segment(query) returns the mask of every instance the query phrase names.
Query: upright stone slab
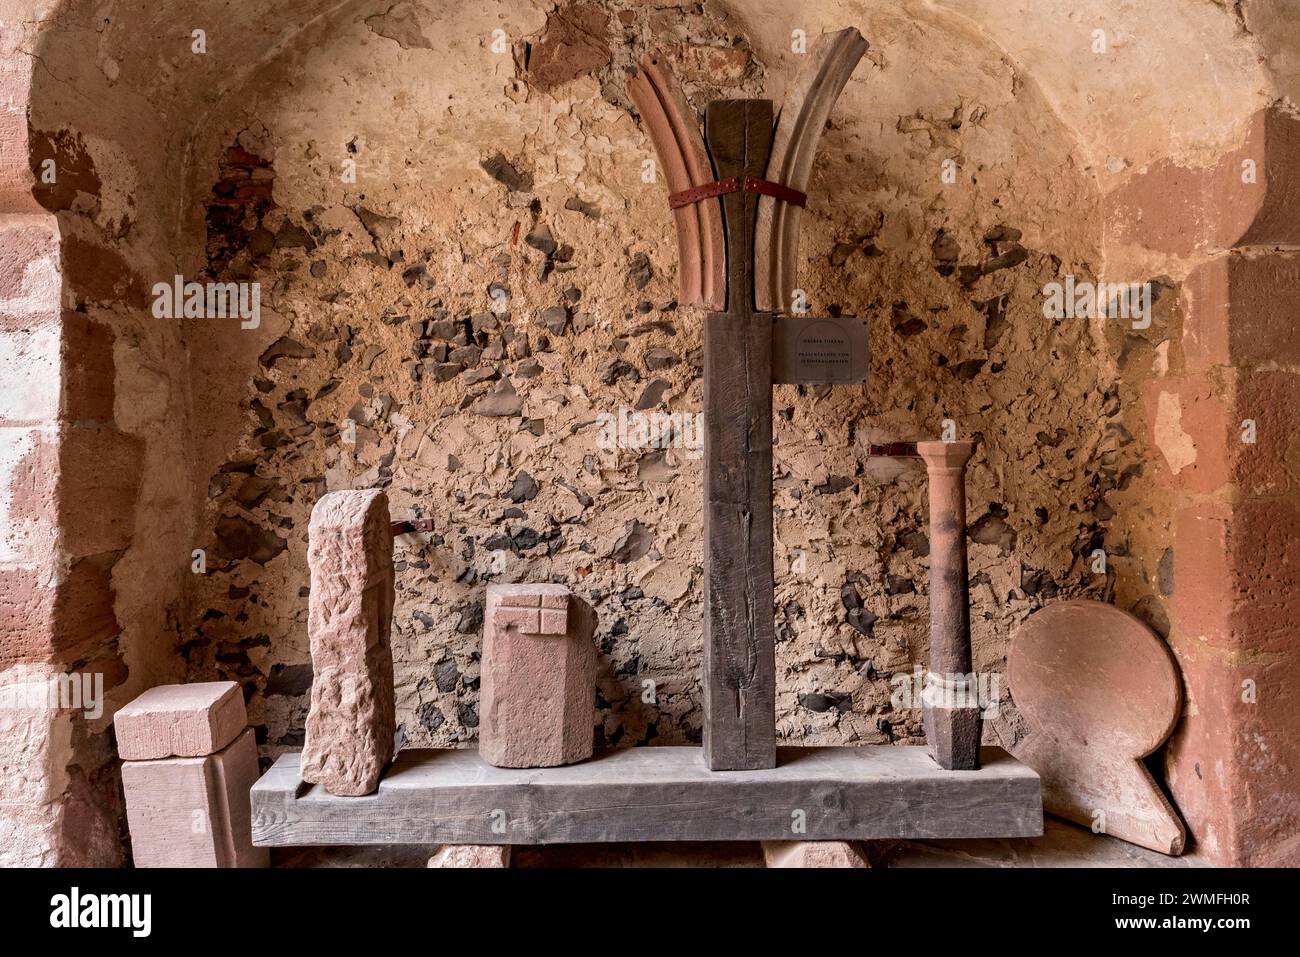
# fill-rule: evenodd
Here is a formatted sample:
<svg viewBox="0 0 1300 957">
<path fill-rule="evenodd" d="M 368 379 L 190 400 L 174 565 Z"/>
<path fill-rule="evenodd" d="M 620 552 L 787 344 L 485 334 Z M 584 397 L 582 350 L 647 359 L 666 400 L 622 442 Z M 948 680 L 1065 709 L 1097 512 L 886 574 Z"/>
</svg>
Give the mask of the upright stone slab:
<svg viewBox="0 0 1300 957">
<path fill-rule="evenodd" d="M 246 727 L 232 742 L 216 753 L 198 757 L 178 757 L 122 762 L 122 778 L 135 867 L 143 868 L 184 867 L 267 867 L 269 862 L 269 850 L 251 845 L 250 791 L 259 774 L 254 732 Z"/>
<path fill-rule="evenodd" d="M 395 731 L 394 684 L 390 634 L 394 598 L 393 543 L 387 497 L 381 490 L 337 491 L 323 496 L 313 509 L 309 531 L 309 559 L 311 582 L 308 626 L 314 675 L 301 767 L 303 781 L 320 784 L 331 794 L 353 797 L 374 792 L 382 772 L 393 756 Z"/>
<path fill-rule="evenodd" d="M 148 690 L 116 712 L 114 722 L 119 757 L 126 761 L 151 760 L 172 757 L 196 757 L 210 755 L 226 747 L 247 725 L 246 709 L 240 686 L 233 680 L 157 686 Z"/>
<path fill-rule="evenodd" d="M 547 767 L 579 762 L 593 755 L 594 738 L 595 650 L 592 640 L 596 619 L 593 608 L 562 585 L 546 584 L 488 585 L 481 671 L 480 735 L 479 754 L 493 766 L 515 768 Z"/>
</svg>

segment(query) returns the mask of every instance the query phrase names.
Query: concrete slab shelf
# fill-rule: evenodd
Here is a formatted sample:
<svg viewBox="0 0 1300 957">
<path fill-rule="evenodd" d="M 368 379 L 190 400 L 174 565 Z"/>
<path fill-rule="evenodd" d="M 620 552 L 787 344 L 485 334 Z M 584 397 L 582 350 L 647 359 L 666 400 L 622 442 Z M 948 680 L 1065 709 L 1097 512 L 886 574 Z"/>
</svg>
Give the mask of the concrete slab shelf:
<svg viewBox="0 0 1300 957">
<path fill-rule="evenodd" d="M 743 771 L 710 771 L 699 747 L 651 747 L 608 750 L 580 764 L 542 769 L 506 769 L 489 766 L 473 749 L 403 751 L 387 771 L 373 795 L 339 798 L 301 780 L 298 753 L 284 754 L 252 788 L 253 841 L 262 846 L 421 844 L 554 844 L 623 841 L 832 840 L 1032 837 L 1043 833 L 1039 777 L 1000 748 L 983 748 L 980 771 L 944 771 L 920 746 L 780 747 L 775 768 Z"/>
</svg>

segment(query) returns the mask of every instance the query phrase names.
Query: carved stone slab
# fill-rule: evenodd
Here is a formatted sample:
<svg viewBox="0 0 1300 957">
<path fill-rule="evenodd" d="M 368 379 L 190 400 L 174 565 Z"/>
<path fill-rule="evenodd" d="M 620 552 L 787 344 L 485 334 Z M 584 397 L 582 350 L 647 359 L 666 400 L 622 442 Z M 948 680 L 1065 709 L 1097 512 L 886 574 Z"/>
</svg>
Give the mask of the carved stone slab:
<svg viewBox="0 0 1300 957">
<path fill-rule="evenodd" d="M 308 561 L 312 572 L 308 625 L 314 674 L 302 761 L 304 779 L 321 784 L 333 794 L 357 796 L 372 792 L 393 754 L 395 730 L 394 683 L 390 633 L 394 599 L 393 542 L 387 498 L 381 490 L 330 492 L 315 504 L 310 521 Z"/>
<path fill-rule="evenodd" d="M 499 767 L 545 767 L 576 762 L 590 757 L 593 751 L 596 650 L 592 640 L 596 621 L 594 610 L 563 585 L 551 584 L 488 585 L 481 671 L 480 727 L 480 753 L 487 762 Z"/>
<path fill-rule="evenodd" d="M 868 325 L 862 319 L 847 317 L 803 317 L 783 316 L 776 319 L 773 325 L 772 370 L 773 382 L 779 384 L 844 384 L 865 382 L 868 376 L 869 360 Z"/>
<path fill-rule="evenodd" d="M 1091 600 L 1054 603 L 1028 618 L 1015 635 L 1007 663 L 1011 694 L 1032 729 L 1014 753 L 1042 775 L 1044 805 L 1050 813 L 1159 852 L 1176 856 L 1184 849 L 1186 832 L 1180 818 L 1141 761 L 1167 740 L 1181 712 L 1181 683 L 1177 667 L 1167 646 L 1138 619 L 1112 606 Z"/>
</svg>

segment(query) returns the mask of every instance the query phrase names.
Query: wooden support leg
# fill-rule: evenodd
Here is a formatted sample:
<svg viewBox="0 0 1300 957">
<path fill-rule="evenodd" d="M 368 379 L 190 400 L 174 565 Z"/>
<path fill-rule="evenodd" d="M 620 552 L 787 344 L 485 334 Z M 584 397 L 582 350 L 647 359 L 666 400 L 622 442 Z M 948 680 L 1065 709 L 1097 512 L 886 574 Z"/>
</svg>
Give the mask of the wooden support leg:
<svg viewBox="0 0 1300 957">
<path fill-rule="evenodd" d="M 970 641 L 964 474 L 976 443 L 931 441 L 917 443 L 917 453 L 926 463 L 929 481 L 930 536 L 930 661 L 923 706 L 923 721 L 931 754 L 944 769 L 969 770 L 979 769 L 980 710 L 976 703 Z"/>
<path fill-rule="evenodd" d="M 707 315 L 704 336 L 705 390 L 705 503 L 704 748 L 708 766 L 714 770 L 772 769 L 776 761 L 775 734 L 774 588 L 772 513 L 772 316 L 753 313 L 752 250 L 756 194 L 739 192 L 724 197 L 728 263 L 728 312 Z M 719 178 L 764 175 L 772 134 L 772 106 L 768 100 L 715 101 L 708 107 L 706 133 Z"/>
</svg>

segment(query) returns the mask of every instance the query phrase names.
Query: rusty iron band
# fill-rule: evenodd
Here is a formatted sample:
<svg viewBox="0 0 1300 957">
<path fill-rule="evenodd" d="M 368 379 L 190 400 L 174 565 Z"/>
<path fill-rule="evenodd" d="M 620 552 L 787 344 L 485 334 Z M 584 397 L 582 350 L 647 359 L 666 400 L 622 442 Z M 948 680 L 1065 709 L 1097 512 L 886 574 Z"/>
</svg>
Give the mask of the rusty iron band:
<svg viewBox="0 0 1300 957">
<path fill-rule="evenodd" d="M 392 535 L 410 534 L 416 532 L 434 532 L 434 519 L 415 519 L 392 522 L 390 524 Z"/>
<path fill-rule="evenodd" d="M 802 192 L 768 180 L 745 176 L 743 179 L 735 177 L 719 180 L 671 194 L 668 198 L 670 208 L 676 209 L 708 199 L 738 192 L 746 192 L 766 195 L 778 200 L 801 208 L 806 205 L 807 195 Z"/>
<path fill-rule="evenodd" d="M 868 451 L 869 457 L 918 457 L 917 442 L 896 442 L 880 445 L 870 444 Z"/>
</svg>

